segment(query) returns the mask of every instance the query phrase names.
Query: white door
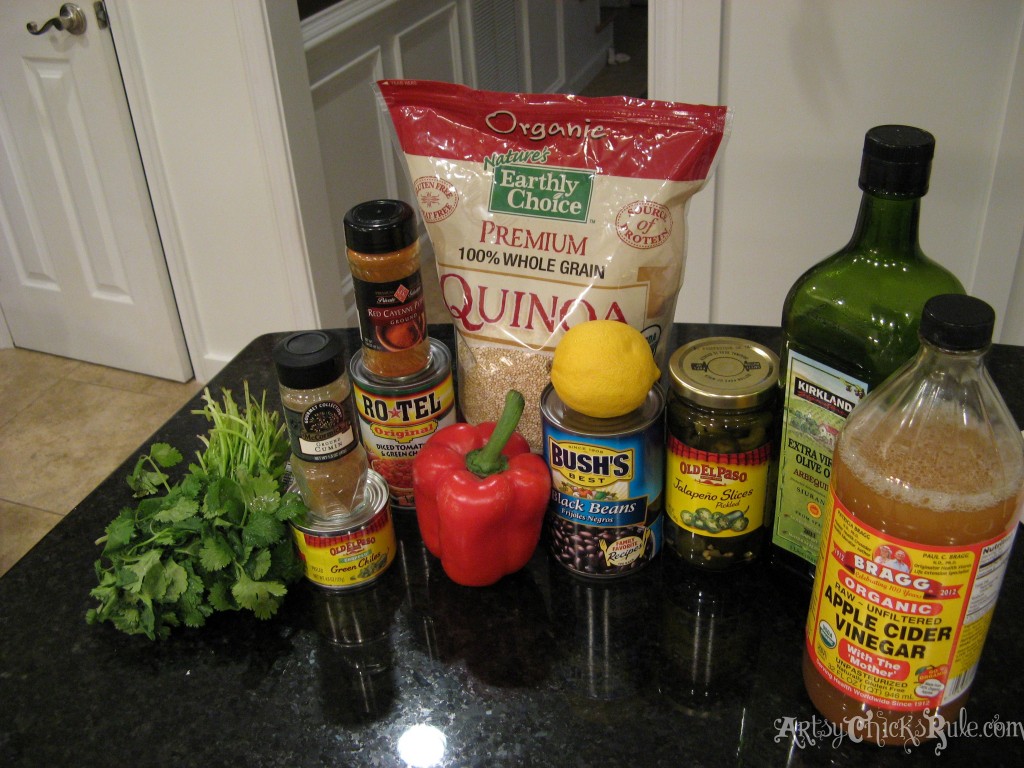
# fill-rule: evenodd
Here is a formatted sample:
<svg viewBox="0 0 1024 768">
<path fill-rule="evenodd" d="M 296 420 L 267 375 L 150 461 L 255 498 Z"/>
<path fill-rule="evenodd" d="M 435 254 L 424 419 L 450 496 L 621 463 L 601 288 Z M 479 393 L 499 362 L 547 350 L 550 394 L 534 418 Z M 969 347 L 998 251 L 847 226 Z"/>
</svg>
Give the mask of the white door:
<svg viewBox="0 0 1024 768">
<path fill-rule="evenodd" d="M 80 35 L 53 27 L 35 36 L 26 27 L 31 22 L 40 28 L 63 9 L 56 0 L 6 0 L 0 4 L 0 240 L 0 309 L 16 346 L 180 381 L 193 375 L 148 192 L 110 32 L 91 0 L 77 4 L 85 18 L 85 30 Z"/>
</svg>

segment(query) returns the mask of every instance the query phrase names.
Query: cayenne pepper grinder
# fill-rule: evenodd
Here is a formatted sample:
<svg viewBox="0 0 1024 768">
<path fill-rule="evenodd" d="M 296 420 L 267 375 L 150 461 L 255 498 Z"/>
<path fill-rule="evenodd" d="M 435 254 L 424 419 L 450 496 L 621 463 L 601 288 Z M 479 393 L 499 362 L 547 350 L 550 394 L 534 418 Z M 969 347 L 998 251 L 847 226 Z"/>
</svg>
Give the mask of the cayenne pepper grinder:
<svg viewBox="0 0 1024 768">
<path fill-rule="evenodd" d="M 423 371 L 429 363 L 430 351 L 420 266 L 420 253 L 415 218 L 412 208 L 403 201 L 382 199 L 360 203 L 348 211 L 344 218 L 348 262 L 352 276 L 362 343 L 364 365 L 370 373 L 387 378 L 409 376 Z"/>
<path fill-rule="evenodd" d="M 368 465 L 366 453 L 358 438 L 352 388 L 347 372 L 340 338 L 326 331 L 316 330 L 292 333 L 280 341 L 273 350 L 273 358 L 279 382 L 281 399 L 292 448 L 291 469 L 303 501 L 312 514 L 320 518 L 332 518 L 351 515 L 362 499 Z"/>
</svg>

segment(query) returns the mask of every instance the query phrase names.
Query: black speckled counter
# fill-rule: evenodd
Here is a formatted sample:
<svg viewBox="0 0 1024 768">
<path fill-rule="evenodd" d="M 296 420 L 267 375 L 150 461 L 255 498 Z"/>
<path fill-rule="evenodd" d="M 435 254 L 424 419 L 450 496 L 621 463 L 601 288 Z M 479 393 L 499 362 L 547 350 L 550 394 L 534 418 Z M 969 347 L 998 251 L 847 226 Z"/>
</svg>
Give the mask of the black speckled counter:
<svg viewBox="0 0 1024 768">
<path fill-rule="evenodd" d="M 527 568 L 488 589 L 469 589 L 453 585 L 419 543 L 415 519 L 399 517 L 400 554 L 393 567 L 370 589 L 328 597 L 303 583 L 292 589 L 280 614 L 265 622 L 244 614 L 216 616 L 202 630 L 176 630 L 168 642 L 154 643 L 84 622 L 98 549 L 94 542 L 121 507 L 132 502 L 124 477 L 134 462 L 133 456 L 0 580 L 0 766 L 402 766 L 398 739 L 413 726 L 429 724 L 445 735 L 444 766 L 704 766 L 929 765 L 936 759 L 936 745 L 882 750 L 791 726 L 816 722 L 799 673 L 808 588 L 765 566 L 715 578 L 697 578 L 664 554 L 636 577 L 596 585 L 569 577 L 540 548 Z M 1024 565 L 1018 541 L 966 715 L 971 724 L 1003 735 L 950 738 L 937 755 L 945 765 L 1019 765 L 1024 732 L 1005 733 L 1024 722 Z M 269 362 L 275 334 L 252 342 L 210 385 L 240 391 L 243 379 L 277 408 L 276 380 Z M 1019 423 L 1024 421 L 1024 349 L 996 346 L 989 357 L 990 368 Z M 198 398 L 153 435 L 191 455 L 205 422 L 189 413 Z M 778 329 L 689 325 L 676 327 L 676 346 L 690 339 L 721 334 L 745 336 L 778 347 Z M 451 344 L 451 327 L 436 327 L 433 335 Z"/>
</svg>

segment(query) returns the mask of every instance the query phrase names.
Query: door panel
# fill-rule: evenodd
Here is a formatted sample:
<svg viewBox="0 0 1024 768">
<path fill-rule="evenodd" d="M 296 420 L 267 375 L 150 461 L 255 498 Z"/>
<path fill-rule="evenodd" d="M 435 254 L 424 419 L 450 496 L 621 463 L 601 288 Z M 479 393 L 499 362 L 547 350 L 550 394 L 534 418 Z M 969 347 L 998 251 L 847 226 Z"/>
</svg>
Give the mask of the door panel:
<svg viewBox="0 0 1024 768">
<path fill-rule="evenodd" d="M 27 31 L 26 22 L 33 21 L 40 25 L 60 9 L 53 0 L 16 0 L 0 7 L 0 80 L 4 95 L 0 111 L 0 307 L 16 346 L 181 381 L 192 377 L 190 366 L 109 31 L 100 27 L 91 3 L 81 4 L 87 18 L 86 31 L 79 36 L 54 29 L 36 37 Z"/>
</svg>

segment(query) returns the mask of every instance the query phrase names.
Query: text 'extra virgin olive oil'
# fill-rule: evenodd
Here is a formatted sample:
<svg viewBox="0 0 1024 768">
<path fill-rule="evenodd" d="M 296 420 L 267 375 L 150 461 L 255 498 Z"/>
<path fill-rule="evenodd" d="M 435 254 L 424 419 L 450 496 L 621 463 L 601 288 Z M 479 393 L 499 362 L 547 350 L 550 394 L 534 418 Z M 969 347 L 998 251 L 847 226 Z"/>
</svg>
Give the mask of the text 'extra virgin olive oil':
<svg viewBox="0 0 1024 768">
<path fill-rule="evenodd" d="M 834 446 L 845 421 L 863 397 L 915 354 L 919 346 L 917 333 L 923 306 L 933 295 L 965 292 L 955 275 L 923 255 L 918 239 L 920 203 L 927 190 L 935 142 L 930 133 L 910 126 L 886 125 L 869 129 L 865 138 L 859 181 L 863 195 L 853 237 L 845 247 L 808 270 L 792 286 L 784 302 L 780 381 L 782 410 L 778 481 L 771 552 L 772 562 L 796 571 L 809 582 L 813 578 L 823 511 L 826 507 Z"/>
</svg>

